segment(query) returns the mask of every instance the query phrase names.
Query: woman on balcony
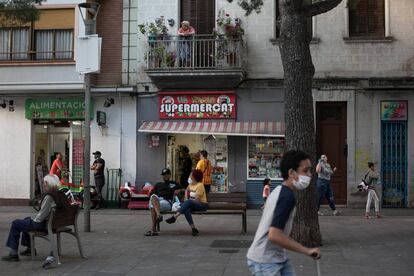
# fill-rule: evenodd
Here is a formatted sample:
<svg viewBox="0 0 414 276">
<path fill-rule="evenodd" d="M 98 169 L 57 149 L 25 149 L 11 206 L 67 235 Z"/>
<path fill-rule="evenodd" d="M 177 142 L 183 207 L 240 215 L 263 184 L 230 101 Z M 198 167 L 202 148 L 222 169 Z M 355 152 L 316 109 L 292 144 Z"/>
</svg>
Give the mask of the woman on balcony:
<svg viewBox="0 0 414 276">
<path fill-rule="evenodd" d="M 192 54 L 192 45 L 191 41 L 194 34 L 195 36 L 195 29 L 191 26 L 190 25 L 189 21 L 182 21 L 181 26 L 178 31 L 179 40 L 178 43 L 178 51 L 179 57 L 180 67 L 189 67 L 191 66 Z"/>
</svg>

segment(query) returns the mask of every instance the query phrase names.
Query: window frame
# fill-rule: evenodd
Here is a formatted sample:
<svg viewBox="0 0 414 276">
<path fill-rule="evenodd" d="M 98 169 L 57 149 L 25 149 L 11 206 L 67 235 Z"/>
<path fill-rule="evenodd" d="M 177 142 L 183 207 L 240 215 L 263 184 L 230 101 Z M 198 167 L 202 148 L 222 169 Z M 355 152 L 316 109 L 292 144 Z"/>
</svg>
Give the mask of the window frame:
<svg viewBox="0 0 414 276">
<path fill-rule="evenodd" d="M 383 43 L 389 43 L 394 41 L 394 39 L 391 35 L 390 22 L 390 0 L 384 0 L 384 35 L 382 36 L 367 36 L 369 35 L 361 36 L 350 35 L 350 17 L 349 0 L 347 0 L 345 7 L 345 33 L 343 38 L 345 43 L 376 43 L 374 42 Z"/>
<path fill-rule="evenodd" d="M 7 55 L 8 59 L 0 59 L 0 64 L 5 63 L 31 62 L 41 63 L 60 62 L 74 62 L 75 32 L 74 28 L 54 29 L 34 29 L 32 23 L 32 26 L 6 27 L 0 28 L 0 30 L 6 30 L 8 33 L 8 40 L 7 51 L 0 54 Z M 53 45 L 52 58 L 43 59 L 39 59 L 35 56 L 38 54 L 36 47 L 37 38 L 36 33 L 44 31 L 53 31 Z M 12 57 L 15 55 L 19 55 L 12 52 L 13 44 L 13 29 L 26 29 L 28 33 L 28 40 L 27 59 L 16 59 Z M 68 53 L 69 51 L 56 51 L 56 34 L 60 31 L 70 31 L 72 36 L 70 44 L 70 56 L 69 58 L 56 58 L 56 54 L 61 54 Z"/>
<path fill-rule="evenodd" d="M 278 17 L 280 16 L 279 11 L 279 0 L 273 0 L 274 8 L 273 7 L 274 15 L 273 17 L 274 19 L 273 29 L 274 27 L 273 34 L 273 38 L 269 40 L 274 44 L 278 44 L 280 39 L 280 31 L 278 27 L 277 26 Z M 311 26 L 310 28 L 312 33 L 311 44 L 316 44 L 320 42 L 320 40 L 316 35 L 316 16 L 313 16 L 310 20 Z"/>
<path fill-rule="evenodd" d="M 38 61 L 46 62 L 47 61 L 73 61 L 74 59 L 74 29 L 72 28 L 70 28 L 65 29 L 37 29 L 33 30 L 33 39 L 32 43 L 33 51 L 33 56 L 34 56 L 33 60 Z M 37 59 L 36 54 L 37 56 L 38 52 L 36 48 L 37 42 L 37 32 L 46 32 L 49 31 L 53 32 L 53 50 L 51 51 L 52 55 L 52 59 Z M 56 39 L 56 33 L 60 31 L 70 31 L 72 32 L 71 47 L 71 57 L 66 59 L 57 59 L 56 56 L 57 53 L 65 53 L 69 51 L 60 52 L 56 52 L 56 45 L 57 44 Z M 41 52 L 44 53 L 48 54 L 51 52 Z"/>
<path fill-rule="evenodd" d="M 4 31 L 4 30 L 8 32 L 8 41 L 7 50 L 6 52 L 2 52 L 1 55 L 7 55 L 9 59 L 0 59 L 0 63 L 6 62 L 10 62 L 27 61 L 31 59 L 31 45 L 32 35 L 31 28 L 27 26 L 20 26 L 18 27 L 1 27 L 0 30 Z M 26 59 L 14 59 L 13 56 L 16 55 L 23 54 L 21 53 L 15 53 L 12 51 L 13 47 L 13 31 L 15 30 L 19 30 L 19 29 L 23 30 L 25 29 L 27 30 L 28 40 L 27 53 L 26 51 L 28 58 Z"/>
</svg>

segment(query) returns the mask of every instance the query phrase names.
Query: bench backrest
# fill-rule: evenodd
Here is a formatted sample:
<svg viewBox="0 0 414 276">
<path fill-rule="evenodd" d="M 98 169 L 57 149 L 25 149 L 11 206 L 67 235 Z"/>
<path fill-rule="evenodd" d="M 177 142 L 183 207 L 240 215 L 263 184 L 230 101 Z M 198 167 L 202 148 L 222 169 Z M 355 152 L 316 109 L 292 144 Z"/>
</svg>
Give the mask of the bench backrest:
<svg viewBox="0 0 414 276">
<path fill-rule="evenodd" d="M 235 192 L 233 193 L 211 193 L 207 194 L 207 200 L 209 203 L 218 202 L 237 203 L 246 203 L 247 201 L 246 193 L 244 192 Z"/>
</svg>

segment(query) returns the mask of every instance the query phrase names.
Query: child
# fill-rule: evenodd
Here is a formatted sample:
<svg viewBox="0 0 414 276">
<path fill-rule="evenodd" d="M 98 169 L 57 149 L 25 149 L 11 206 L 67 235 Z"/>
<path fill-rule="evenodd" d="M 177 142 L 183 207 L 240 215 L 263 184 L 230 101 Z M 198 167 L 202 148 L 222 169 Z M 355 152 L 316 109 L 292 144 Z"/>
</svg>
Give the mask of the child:
<svg viewBox="0 0 414 276">
<path fill-rule="evenodd" d="M 264 201 L 262 208 L 263 209 L 267 199 L 270 193 L 270 188 L 271 182 L 269 178 L 265 178 L 267 179 L 264 179 L 263 184 L 263 193 L 262 191 L 263 203 Z"/>
<path fill-rule="evenodd" d="M 376 213 L 376 218 L 381 218 L 381 216 L 379 210 L 379 200 L 375 187 L 379 178 L 379 173 L 375 171 L 376 165 L 376 164 L 372 162 L 368 162 L 368 168 L 369 168 L 365 175 L 364 179 L 363 179 L 368 186 L 368 194 L 366 208 L 365 218 L 369 219 L 370 208 L 372 200 L 374 200 L 375 211 Z"/>
</svg>

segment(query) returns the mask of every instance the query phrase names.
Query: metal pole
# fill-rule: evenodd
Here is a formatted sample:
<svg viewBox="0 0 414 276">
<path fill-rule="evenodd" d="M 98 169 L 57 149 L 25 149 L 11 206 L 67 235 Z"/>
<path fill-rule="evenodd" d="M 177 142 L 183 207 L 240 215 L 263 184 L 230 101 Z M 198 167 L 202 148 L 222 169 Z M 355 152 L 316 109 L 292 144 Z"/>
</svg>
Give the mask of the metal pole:
<svg viewBox="0 0 414 276">
<path fill-rule="evenodd" d="M 83 172 L 84 194 L 84 232 L 91 232 L 90 215 L 91 200 L 90 191 L 90 154 L 91 156 L 90 147 L 90 139 L 91 141 L 90 132 L 90 103 L 91 99 L 90 92 L 90 74 L 86 73 L 84 81 L 85 93 L 85 114 L 84 133 L 85 137 L 84 150 L 84 161 Z M 87 19 L 85 21 L 85 35 L 89 35 L 94 34 L 95 30 L 95 20 Z"/>
</svg>

